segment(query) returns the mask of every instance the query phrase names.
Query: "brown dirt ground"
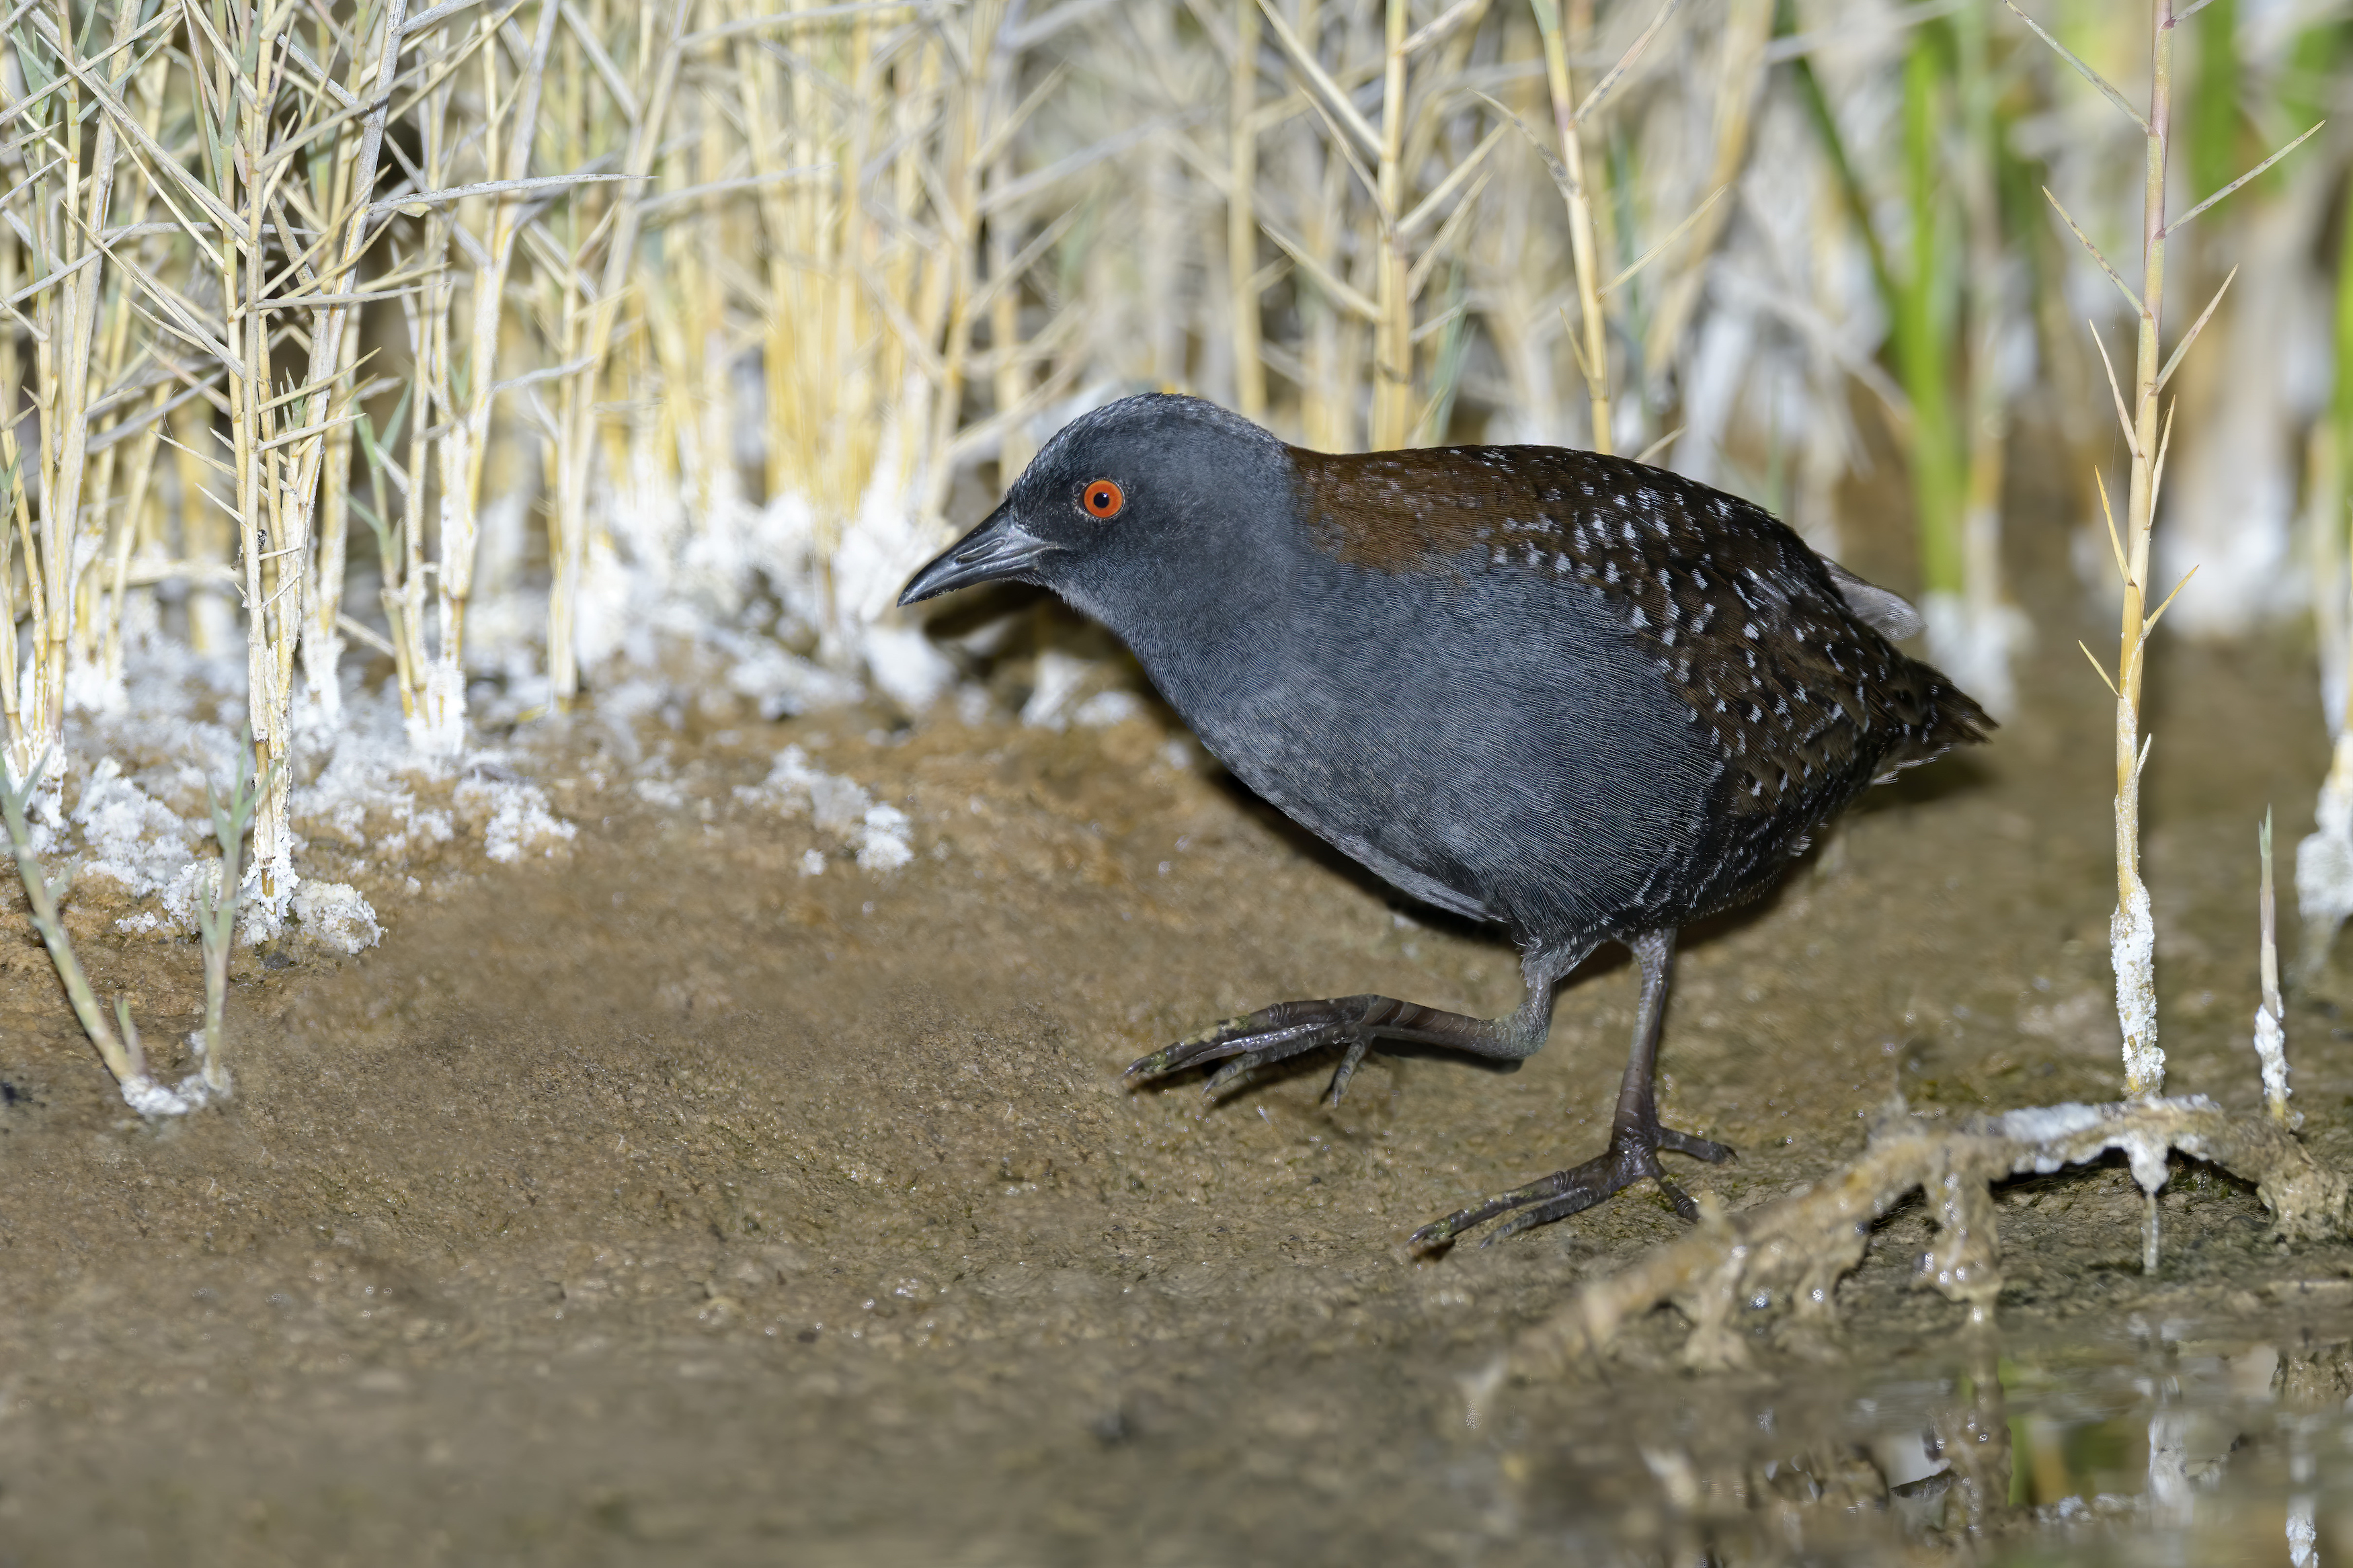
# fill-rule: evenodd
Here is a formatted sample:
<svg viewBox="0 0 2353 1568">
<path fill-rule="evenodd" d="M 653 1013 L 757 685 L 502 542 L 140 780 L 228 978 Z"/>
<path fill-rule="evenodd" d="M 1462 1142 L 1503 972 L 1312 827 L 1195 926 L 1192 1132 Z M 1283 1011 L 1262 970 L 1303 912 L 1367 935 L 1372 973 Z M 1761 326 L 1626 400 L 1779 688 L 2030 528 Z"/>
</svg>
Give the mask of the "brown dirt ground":
<svg viewBox="0 0 2353 1568">
<path fill-rule="evenodd" d="M 1899 1210 L 1845 1291 L 1844 1366 L 1768 1349 L 1756 1375 L 1697 1380 L 1672 1370 L 1672 1313 L 1658 1313 L 1606 1384 L 1513 1390 L 1469 1426 L 1459 1380 L 1584 1279 L 1683 1228 L 1649 1193 L 1495 1248 L 1415 1262 L 1398 1246 L 1418 1223 L 1597 1149 L 1632 1014 L 1631 971 L 1599 962 L 1565 990 L 1548 1050 L 1509 1076 L 1440 1059 L 1372 1058 L 1339 1110 L 1319 1108 L 1320 1063 L 1208 1108 L 1193 1082 L 1128 1094 L 1124 1065 L 1204 1020 L 1278 999 L 1375 991 L 1485 1013 L 1516 1002 L 1514 955 L 1488 936 L 1402 907 L 1205 765 L 1170 766 L 1163 716 L 1066 735 L 936 720 L 877 745 L 841 716 L 672 737 L 681 809 L 644 805 L 590 732 L 541 738 L 533 769 L 582 832 L 561 865 L 437 874 L 359 959 L 245 963 L 230 1012 L 242 1094 L 227 1111 L 148 1127 L 115 1100 L 19 917 L 0 961 L 0 1562 L 937 1563 L 1672 1561 L 1705 1533 L 1723 1562 L 1962 1552 L 1957 1517 L 1889 1510 L 1883 1475 L 1818 1439 L 1858 1386 L 1962 1391 L 1957 1308 L 1910 1285 L 1928 1220 Z M 1991 747 L 1882 790 L 1776 897 L 1687 941 L 1663 1058 L 1666 1115 L 1742 1155 L 1685 1178 L 1734 1207 L 1777 1194 L 1851 1156 L 1892 1089 L 1931 1112 L 2115 1096 L 2119 1083 L 2105 949 L 2110 882 L 2101 709 L 2066 633 L 2029 668 L 2031 710 Z M 2172 1088 L 2253 1107 L 2254 819 L 2276 802 L 2284 846 L 2305 830 L 2326 747 L 2303 652 L 2174 649 L 2156 670 L 2150 845 Z M 2293 1339 L 2299 1282 L 2336 1280 L 2353 1251 L 2276 1247 L 2245 1188 L 2188 1172 L 2166 1194 L 2166 1265 L 2138 1275 L 2138 1199 L 2120 1164 L 2017 1184 L 2005 1192 L 2004 1355 L 2110 1342 L 2135 1313 Z M 788 740 L 911 813 L 918 859 L 894 874 L 798 874 L 814 827 L 731 798 Z M 85 917 L 83 949 L 101 992 L 125 991 L 158 1038 L 195 1022 L 195 948 L 114 939 Z M 2290 1018 L 2306 1135 L 2334 1159 L 2353 1146 L 2353 1055 L 2323 1003 Z M 1783 1456 L 1704 1529 L 1659 1442 L 1727 1474 Z M 2031 1531 L 1995 1507 L 1994 1537 L 2031 1550 Z"/>
</svg>

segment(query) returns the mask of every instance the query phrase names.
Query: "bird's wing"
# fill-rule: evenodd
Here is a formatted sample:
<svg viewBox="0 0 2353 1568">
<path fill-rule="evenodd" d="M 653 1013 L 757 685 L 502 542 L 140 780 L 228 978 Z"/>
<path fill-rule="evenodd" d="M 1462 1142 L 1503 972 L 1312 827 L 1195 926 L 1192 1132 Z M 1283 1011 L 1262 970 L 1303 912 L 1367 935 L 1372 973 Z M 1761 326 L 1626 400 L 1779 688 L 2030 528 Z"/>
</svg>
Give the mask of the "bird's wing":
<svg viewBox="0 0 2353 1568">
<path fill-rule="evenodd" d="M 1824 562 L 1789 529 L 1758 507 L 1665 470 L 1599 455 L 1539 447 L 1509 448 L 1528 516 L 1501 520 L 1491 558 L 1599 587 L 1619 607 L 1695 721 L 1713 730 L 1726 773 L 1725 801 L 1737 812 L 1778 812 L 1788 796 L 1831 798 L 1964 741 L 1981 739 L 1989 722 L 1977 705 L 1936 671 L 1896 651 L 1880 628 L 1918 625 L 1907 604 Z"/>
<path fill-rule="evenodd" d="M 1328 549 L 1383 570 L 1462 570 L 1468 562 L 1595 589 L 1620 612 L 1695 723 L 1712 730 L 1725 770 L 1721 800 L 1734 814 L 1764 814 L 1820 800 L 1831 810 L 1862 784 L 1984 735 L 1991 721 L 1940 673 L 1897 652 L 1873 622 L 1897 623 L 1901 600 L 1832 567 L 1763 509 L 1665 470 L 1614 457 L 1540 446 L 1437 448 L 1346 459 L 1298 453 L 1310 526 Z"/>
<path fill-rule="evenodd" d="M 1825 556 L 1822 562 L 1846 605 L 1855 615 L 1890 641 L 1900 642 L 1919 635 L 1926 628 L 1925 620 L 1915 607 L 1899 595 L 1863 579 Z"/>
</svg>

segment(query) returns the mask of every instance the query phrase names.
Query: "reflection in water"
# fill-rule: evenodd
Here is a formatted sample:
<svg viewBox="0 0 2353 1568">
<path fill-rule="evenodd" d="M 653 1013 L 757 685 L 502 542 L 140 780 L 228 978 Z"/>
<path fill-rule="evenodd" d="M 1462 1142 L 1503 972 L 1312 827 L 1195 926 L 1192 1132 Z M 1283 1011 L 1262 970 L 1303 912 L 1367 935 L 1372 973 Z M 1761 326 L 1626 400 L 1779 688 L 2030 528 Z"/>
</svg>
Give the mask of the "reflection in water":
<svg viewBox="0 0 2353 1568">
<path fill-rule="evenodd" d="M 2013 1564 L 2295 1564 L 2353 1563 L 2353 1327 L 2230 1338 L 2221 1324 L 2146 1323 L 2137 1317 L 2108 1342 L 2027 1344 L 1984 1328 L 1962 1334 L 1936 1373 L 1899 1381 L 1845 1370 L 1768 1380 L 1631 1378 L 1595 1384 L 1522 1384 L 1484 1405 L 1482 1436 L 1495 1446 L 1485 1518 L 1490 1537 L 1564 1548 L 1576 1563 L 1713 1565 L 1977 1562 Z"/>
</svg>

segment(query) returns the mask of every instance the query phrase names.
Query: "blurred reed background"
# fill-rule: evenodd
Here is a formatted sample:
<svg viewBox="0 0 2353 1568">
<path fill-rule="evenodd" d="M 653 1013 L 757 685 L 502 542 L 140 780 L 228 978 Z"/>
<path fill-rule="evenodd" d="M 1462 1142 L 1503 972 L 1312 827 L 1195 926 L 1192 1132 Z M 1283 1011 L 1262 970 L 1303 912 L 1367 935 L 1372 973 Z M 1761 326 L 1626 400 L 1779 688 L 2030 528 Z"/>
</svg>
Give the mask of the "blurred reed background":
<svg viewBox="0 0 2353 1568">
<path fill-rule="evenodd" d="M 1194 391 L 1327 449 L 1472 440 L 1605 445 L 1757 498 L 1836 554 L 1841 488 L 1864 470 L 1909 508 L 1933 657 L 2003 712 L 2026 624 L 2002 575 L 2006 460 L 2054 463 L 2068 509 L 2009 526 L 2084 529 L 2126 460 L 2094 339 L 2128 368 L 2134 318 L 2044 193 L 2126 270 L 2139 254 L 2144 137 L 2004 5 L 1971 0 L 937 0 L 915 5 L 765 0 L 20 0 L 7 5 L 0 89 L 0 360 L 3 613 L 16 626 L 16 679 L 0 682 L 9 769 L 21 779 L 78 710 L 121 710 L 128 662 L 190 654 L 242 667 L 260 778 L 254 891 L 281 905 L 293 879 L 288 793 L 364 675 L 394 682 L 418 756 L 454 756 L 487 708 L 506 724 L 568 708 L 681 640 L 717 652 L 733 689 L 774 715 L 873 693 L 919 710 L 955 684 L 956 665 L 888 607 L 899 583 L 1079 407 L 1149 387 Z M 2353 9 L 2339 0 L 2205 0 L 2177 30 L 2172 211 L 2183 212 L 2320 119 L 2335 121 L 2175 242 L 2168 342 L 2233 268 L 2237 277 L 2184 367 L 2157 531 L 2159 588 L 2197 563 L 2168 635 L 2234 636 L 2286 615 L 2316 617 L 2331 714 L 2347 707 L 2348 466 L 2353 466 Z M 2148 101 L 2148 7 L 2105 0 L 2032 0 L 2032 19 L 2136 102 Z M 2073 591 L 2114 595 L 2105 535 L 2086 533 Z"/>
</svg>

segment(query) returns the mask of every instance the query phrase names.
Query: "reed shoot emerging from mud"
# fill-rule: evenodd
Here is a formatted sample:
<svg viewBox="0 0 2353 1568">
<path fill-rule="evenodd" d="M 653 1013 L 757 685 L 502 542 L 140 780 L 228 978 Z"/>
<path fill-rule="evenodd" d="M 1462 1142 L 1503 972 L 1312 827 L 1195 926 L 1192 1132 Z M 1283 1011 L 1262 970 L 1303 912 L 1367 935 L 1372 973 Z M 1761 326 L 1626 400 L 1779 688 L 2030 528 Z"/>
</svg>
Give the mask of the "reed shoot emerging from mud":
<svg viewBox="0 0 2353 1568">
<path fill-rule="evenodd" d="M 216 882 L 198 886 L 199 932 L 204 952 L 206 1001 L 203 1026 L 188 1042 L 203 1067 L 174 1086 L 162 1085 L 152 1076 L 140 1034 L 126 998 L 116 998 L 116 1022 L 110 1024 L 74 949 L 59 912 L 58 900 L 71 886 L 71 875 L 51 879 L 46 870 L 29 810 L 38 793 L 49 758 L 44 754 L 19 781 L 0 769 L 0 813 L 33 918 L 79 1022 L 119 1086 L 125 1102 L 145 1117 L 183 1115 L 231 1094 L 234 1087 L 226 1064 L 223 1018 L 237 915 L 240 905 L 244 848 L 266 783 L 256 781 L 249 743 L 238 749 L 237 774 L 226 805 L 206 788 L 215 837 L 222 851 Z"/>
<path fill-rule="evenodd" d="M 190 1042 L 203 1060 L 202 1079 L 210 1095 L 225 1098 L 232 1092 L 232 1082 L 226 1065 L 223 1022 L 230 957 L 244 881 L 244 850 L 259 803 L 269 790 L 280 764 L 272 763 L 272 779 L 256 779 L 250 746 L 237 748 L 237 773 L 226 805 L 206 787 L 206 803 L 220 856 L 217 884 L 198 886 L 199 933 L 204 953 L 206 1007 L 202 1029 Z"/>
</svg>

